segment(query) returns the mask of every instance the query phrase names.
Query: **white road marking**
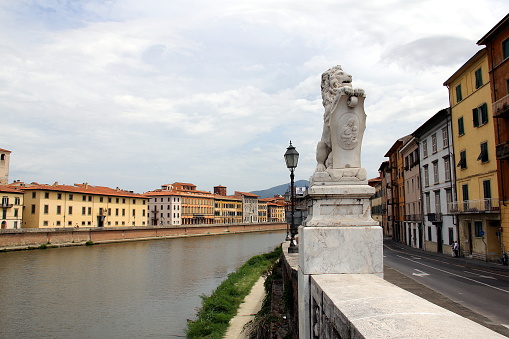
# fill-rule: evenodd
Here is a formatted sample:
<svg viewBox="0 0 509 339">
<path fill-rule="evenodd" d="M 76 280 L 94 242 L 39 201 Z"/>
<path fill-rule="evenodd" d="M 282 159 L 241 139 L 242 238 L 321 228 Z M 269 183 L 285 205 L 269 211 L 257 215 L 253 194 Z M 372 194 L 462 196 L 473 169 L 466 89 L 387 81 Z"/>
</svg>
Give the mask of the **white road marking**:
<svg viewBox="0 0 509 339">
<path fill-rule="evenodd" d="M 495 289 L 509 294 L 509 290 L 505 290 L 476 280 L 457 274 L 444 270 L 425 264 L 424 263 L 413 260 L 412 259 L 403 257 L 404 256 L 396 255 L 401 258 L 415 263 L 441 272 L 471 281 L 479 284 L 482 285 Z"/>
<path fill-rule="evenodd" d="M 498 280 L 495 277 L 483 275 L 467 271 L 463 271 L 466 273 L 467 273 L 479 276 L 479 277 L 491 279 Z"/>
<path fill-rule="evenodd" d="M 417 269 L 413 269 L 418 272 L 420 273 L 412 273 L 413 275 L 422 277 L 423 276 L 427 276 L 431 274 L 429 274 Z"/>
</svg>

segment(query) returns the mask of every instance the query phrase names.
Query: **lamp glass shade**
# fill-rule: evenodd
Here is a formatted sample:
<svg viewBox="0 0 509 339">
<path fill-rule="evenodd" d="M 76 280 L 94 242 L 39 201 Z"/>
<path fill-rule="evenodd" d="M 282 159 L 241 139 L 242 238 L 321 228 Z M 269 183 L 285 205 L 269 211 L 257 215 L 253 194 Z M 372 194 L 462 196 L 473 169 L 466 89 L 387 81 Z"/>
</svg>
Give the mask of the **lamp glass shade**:
<svg viewBox="0 0 509 339">
<path fill-rule="evenodd" d="M 296 150 L 294 146 L 293 146 L 290 141 L 290 144 L 286 151 L 284 156 L 287 168 L 292 169 L 292 168 L 296 168 L 298 163 L 299 154 Z"/>
</svg>

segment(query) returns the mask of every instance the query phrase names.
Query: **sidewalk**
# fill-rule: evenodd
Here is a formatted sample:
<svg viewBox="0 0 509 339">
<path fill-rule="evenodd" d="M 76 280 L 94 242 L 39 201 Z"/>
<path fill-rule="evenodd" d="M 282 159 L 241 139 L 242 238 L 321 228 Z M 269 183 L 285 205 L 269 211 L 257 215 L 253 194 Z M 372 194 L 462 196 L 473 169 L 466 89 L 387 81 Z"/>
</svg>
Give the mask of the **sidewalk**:
<svg viewBox="0 0 509 339">
<path fill-rule="evenodd" d="M 236 339 L 247 338 L 247 336 L 242 332 L 244 325 L 254 318 L 254 316 L 261 308 L 263 300 L 265 296 L 264 281 L 264 277 L 261 277 L 255 284 L 252 289 L 250 293 L 246 296 L 243 302 L 239 307 L 237 315 L 230 320 L 230 325 L 224 338 L 227 339 Z"/>
<path fill-rule="evenodd" d="M 413 253 L 417 255 L 425 255 L 429 257 L 434 257 L 451 262 L 465 264 L 469 266 L 473 266 L 492 269 L 493 270 L 503 272 L 509 272 L 509 266 L 505 266 L 500 263 L 495 262 L 485 261 L 464 257 L 453 257 L 450 255 L 441 253 L 425 251 L 424 249 L 414 248 L 405 244 L 396 241 L 391 238 L 384 237 L 383 241 L 385 246 L 395 249 L 401 250 L 407 252 Z"/>
</svg>

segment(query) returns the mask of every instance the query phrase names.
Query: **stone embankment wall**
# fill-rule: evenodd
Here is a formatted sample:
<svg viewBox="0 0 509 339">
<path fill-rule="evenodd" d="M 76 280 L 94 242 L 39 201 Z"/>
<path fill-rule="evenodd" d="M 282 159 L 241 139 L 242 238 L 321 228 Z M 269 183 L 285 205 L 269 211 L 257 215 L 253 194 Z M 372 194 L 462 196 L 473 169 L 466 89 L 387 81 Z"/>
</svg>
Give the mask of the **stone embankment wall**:
<svg viewBox="0 0 509 339">
<path fill-rule="evenodd" d="M 64 228 L 42 229 L 5 229 L 0 231 L 0 250 L 5 249 L 20 249 L 48 244 L 57 246 L 62 245 L 82 245 L 89 241 L 96 243 L 159 239 L 178 237 L 235 233 L 267 231 L 285 230 L 287 225 L 283 223 L 262 223 L 258 224 L 220 225 L 214 225 L 170 227 L 132 227 L 112 228 L 108 227 L 102 228 Z"/>
<path fill-rule="evenodd" d="M 327 274 L 325 275 L 313 275 L 310 282 L 311 290 L 311 333 L 307 335 L 300 332 L 300 338 L 318 338 L 322 339 L 337 338 L 361 339 L 368 338 L 449 338 L 453 339 L 462 338 L 504 338 L 506 337 L 468 319 L 447 310 L 390 283 L 377 276 L 370 274 Z M 291 286 L 297 286 L 298 255 L 288 253 L 283 246 L 283 278 L 292 280 Z M 292 313 L 289 320 L 293 324 L 298 321 Z M 293 295 L 297 303 L 298 296 L 295 291 Z"/>
</svg>

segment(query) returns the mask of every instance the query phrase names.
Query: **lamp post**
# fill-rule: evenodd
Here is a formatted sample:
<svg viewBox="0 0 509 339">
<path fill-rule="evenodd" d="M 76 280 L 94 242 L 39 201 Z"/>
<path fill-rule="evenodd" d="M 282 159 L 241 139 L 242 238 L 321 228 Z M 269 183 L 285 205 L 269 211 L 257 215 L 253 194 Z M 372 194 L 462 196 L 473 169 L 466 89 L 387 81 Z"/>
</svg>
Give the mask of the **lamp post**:
<svg viewBox="0 0 509 339">
<path fill-rule="evenodd" d="M 291 201 L 291 195 L 289 191 L 288 191 L 284 194 L 285 206 L 285 217 L 287 217 L 288 209 L 288 205 Z M 290 241 L 291 237 L 290 236 L 290 232 L 288 220 L 287 221 L 286 237 L 285 241 Z"/>
<path fill-rule="evenodd" d="M 290 141 L 290 144 L 285 153 L 284 156 L 287 168 L 290 170 L 291 188 L 291 217 L 290 232 L 291 236 L 290 240 L 289 253 L 298 253 L 298 248 L 295 242 L 295 236 L 297 232 L 294 222 L 295 200 L 294 175 L 294 171 L 297 166 L 299 155 L 295 148 Z"/>
</svg>

